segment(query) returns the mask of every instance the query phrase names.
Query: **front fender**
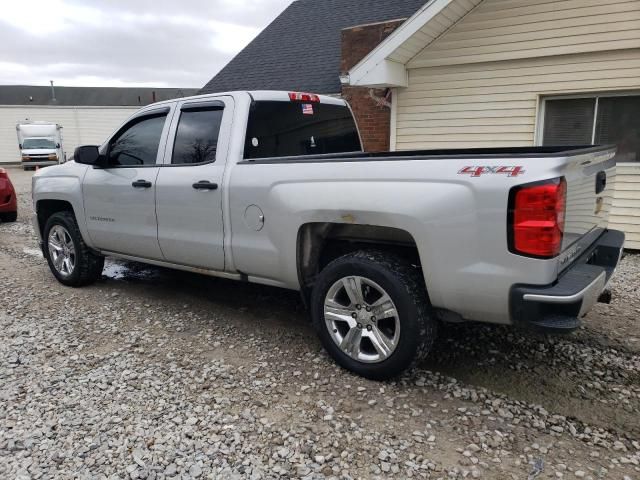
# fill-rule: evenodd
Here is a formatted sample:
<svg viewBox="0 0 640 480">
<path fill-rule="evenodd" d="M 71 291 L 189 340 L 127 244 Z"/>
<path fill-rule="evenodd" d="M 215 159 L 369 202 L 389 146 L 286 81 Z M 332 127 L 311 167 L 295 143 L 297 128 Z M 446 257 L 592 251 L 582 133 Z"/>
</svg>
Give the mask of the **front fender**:
<svg viewBox="0 0 640 480">
<path fill-rule="evenodd" d="M 71 206 L 79 227 L 83 239 L 88 246 L 94 248 L 88 233 L 85 215 L 82 191 L 82 181 L 87 170 L 88 166 L 77 164 L 74 162 L 67 162 L 67 163 L 42 170 L 35 175 L 32 180 L 32 190 L 33 204 L 37 214 L 38 206 L 39 202 L 50 200 L 55 200 L 68 202 Z"/>
</svg>

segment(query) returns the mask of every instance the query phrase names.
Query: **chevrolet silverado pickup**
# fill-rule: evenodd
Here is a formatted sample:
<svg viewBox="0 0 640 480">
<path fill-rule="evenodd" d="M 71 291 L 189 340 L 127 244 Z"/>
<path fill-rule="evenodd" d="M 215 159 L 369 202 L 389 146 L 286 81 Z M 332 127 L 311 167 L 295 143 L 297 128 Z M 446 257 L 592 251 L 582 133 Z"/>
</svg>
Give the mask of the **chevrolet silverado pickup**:
<svg viewBox="0 0 640 480">
<path fill-rule="evenodd" d="M 44 255 L 54 276 L 65 285 L 82 287 L 100 278 L 105 255 L 236 280 L 299 290 L 325 349 L 340 365 L 368 378 L 384 379 L 398 374 L 430 351 L 440 322 L 480 321 L 560 332 L 572 331 L 603 293 L 622 253 L 624 234 L 607 228 L 615 174 L 615 147 L 534 147 L 365 153 L 349 106 L 342 99 L 296 92 L 248 91 L 199 96 L 152 104 L 132 116 L 101 146 L 79 146 L 71 162 L 38 171 L 33 177 L 34 223 Z"/>
</svg>

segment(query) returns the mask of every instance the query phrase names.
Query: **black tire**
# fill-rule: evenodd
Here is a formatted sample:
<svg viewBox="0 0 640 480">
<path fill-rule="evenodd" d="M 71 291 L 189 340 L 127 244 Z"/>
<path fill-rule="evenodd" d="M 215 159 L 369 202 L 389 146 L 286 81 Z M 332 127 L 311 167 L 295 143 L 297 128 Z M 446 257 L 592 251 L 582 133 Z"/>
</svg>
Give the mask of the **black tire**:
<svg viewBox="0 0 640 480">
<path fill-rule="evenodd" d="M 437 322 L 432 312 L 421 271 L 401 257 L 390 253 L 374 251 L 357 251 L 334 260 L 321 271 L 313 288 L 311 302 L 311 318 L 324 347 L 340 366 L 364 377 L 375 380 L 383 380 L 397 376 L 416 362 L 426 357 L 431 350 L 437 334 Z M 394 350 L 387 358 L 377 363 L 367 363 L 354 359 L 343 351 L 332 338 L 324 318 L 324 307 L 325 299 L 332 285 L 341 279 L 350 276 L 359 276 L 372 281 L 384 289 L 395 305 L 400 323 L 400 333 Z"/>
<path fill-rule="evenodd" d="M 82 237 L 73 213 L 65 211 L 55 213 L 48 218 L 43 233 L 44 246 L 43 251 L 51 271 L 58 281 L 65 285 L 73 287 L 79 287 L 88 285 L 100 279 L 104 264 L 104 257 L 92 253 L 85 243 Z M 59 225 L 65 228 L 72 240 L 75 250 L 75 267 L 70 275 L 63 275 L 57 271 L 53 264 L 49 250 L 49 235 L 52 228 Z"/>
<path fill-rule="evenodd" d="M 17 211 L 15 212 L 10 212 L 0 213 L 0 220 L 3 222 L 15 222 L 17 219 Z"/>
</svg>

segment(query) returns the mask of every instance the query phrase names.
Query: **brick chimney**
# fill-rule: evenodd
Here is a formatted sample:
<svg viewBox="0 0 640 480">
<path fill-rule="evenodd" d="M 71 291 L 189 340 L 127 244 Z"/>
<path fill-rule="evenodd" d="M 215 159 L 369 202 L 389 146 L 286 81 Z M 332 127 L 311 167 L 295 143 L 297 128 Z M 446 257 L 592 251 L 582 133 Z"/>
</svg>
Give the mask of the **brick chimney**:
<svg viewBox="0 0 640 480">
<path fill-rule="evenodd" d="M 367 87 L 354 87 L 342 85 L 342 97 L 349 102 L 354 113 L 366 151 L 388 151 L 390 138 L 390 117 L 391 97 L 389 89 L 371 89 Z M 405 19 L 401 19 L 351 27 L 342 30 L 341 72 L 346 73 L 361 60 L 399 26 L 403 23 Z"/>
</svg>

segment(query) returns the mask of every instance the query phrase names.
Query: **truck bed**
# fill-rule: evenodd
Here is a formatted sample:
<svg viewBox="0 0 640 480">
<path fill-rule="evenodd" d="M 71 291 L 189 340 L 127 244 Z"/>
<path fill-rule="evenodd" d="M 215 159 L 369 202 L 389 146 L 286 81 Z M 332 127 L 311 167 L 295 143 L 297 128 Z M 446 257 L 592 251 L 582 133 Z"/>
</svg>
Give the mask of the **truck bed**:
<svg viewBox="0 0 640 480">
<path fill-rule="evenodd" d="M 610 150 L 616 147 L 611 145 L 578 145 L 576 146 L 536 146 L 487 148 L 449 149 L 417 150 L 411 150 L 387 152 L 354 152 L 314 155 L 294 156 L 243 160 L 241 163 L 308 163 L 331 162 L 374 161 L 417 160 L 457 159 L 472 158 L 547 158 L 573 156 Z"/>
</svg>

